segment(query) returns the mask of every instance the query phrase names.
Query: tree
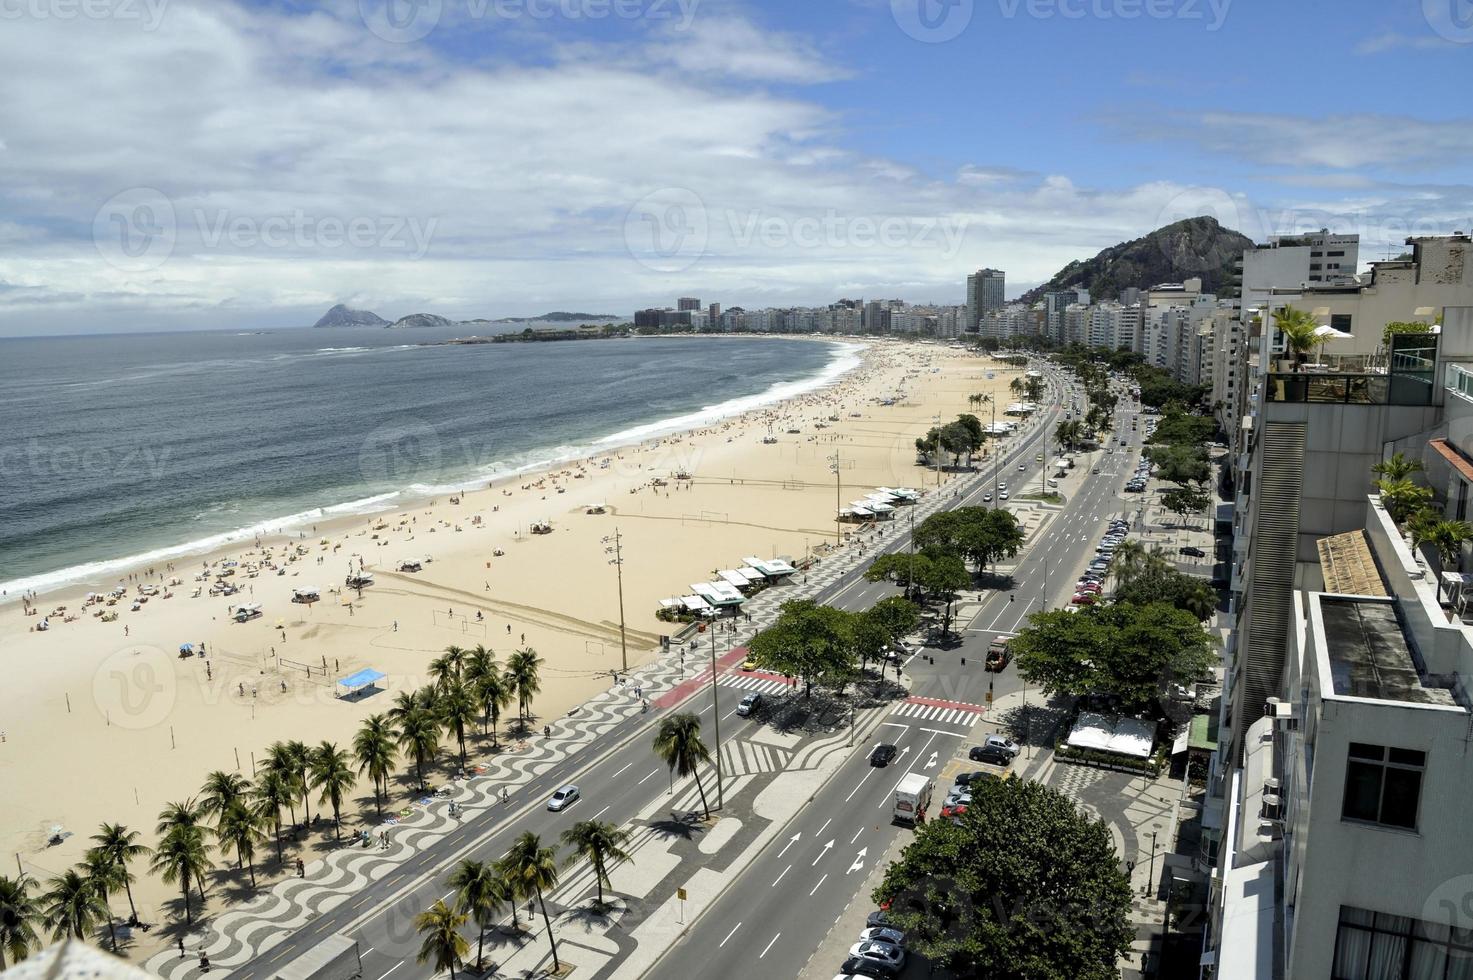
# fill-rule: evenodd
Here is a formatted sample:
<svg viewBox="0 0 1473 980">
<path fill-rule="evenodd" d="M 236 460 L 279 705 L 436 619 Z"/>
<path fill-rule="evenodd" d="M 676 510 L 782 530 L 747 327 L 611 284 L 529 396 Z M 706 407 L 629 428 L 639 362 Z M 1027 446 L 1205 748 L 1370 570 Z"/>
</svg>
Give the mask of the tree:
<svg viewBox="0 0 1473 980">
<path fill-rule="evenodd" d="M 166 804 L 159 814 L 155 830 L 158 835 L 164 836 L 177 829 L 201 826 L 206 812 L 193 797 L 181 802 L 173 802 Z"/>
<path fill-rule="evenodd" d="M 476 678 L 474 682 L 477 697 L 480 702 L 483 714 L 483 733 L 489 723 L 493 743 L 493 752 L 499 748 L 496 729 L 503 711 L 515 701 L 515 690 L 511 678 L 493 664 L 487 671 Z"/>
<path fill-rule="evenodd" d="M 1286 348 L 1294 360 L 1296 372 L 1301 367 L 1305 357 L 1320 340 L 1316 334 L 1317 326 L 1313 316 L 1306 311 L 1299 310 L 1290 305 L 1273 312 L 1276 327 L 1284 336 Z"/>
<path fill-rule="evenodd" d="M 319 804 L 329 803 L 332 807 L 336 840 L 340 838 L 341 827 L 340 810 L 344 795 L 354 787 L 356 779 L 350 766 L 347 754 L 328 741 L 323 741 L 311 753 L 310 772 L 313 785 L 320 790 Z"/>
<path fill-rule="evenodd" d="M 855 644 L 850 615 L 841 610 L 818 604 L 811 600 L 790 600 L 782 605 L 777 620 L 768 628 L 755 635 L 748 646 L 751 658 L 761 667 L 799 677 L 805 685 L 805 698 L 811 696 L 812 682 L 823 677 L 849 678 L 855 670 Z"/>
<path fill-rule="evenodd" d="M 1201 511 L 1211 501 L 1205 491 L 1189 486 L 1174 486 L 1161 493 L 1161 503 L 1168 510 L 1177 515 L 1179 521 L 1185 514 Z"/>
<path fill-rule="evenodd" d="M 1400 333 L 1417 334 L 1425 334 L 1430 332 L 1432 328 L 1431 324 L 1415 321 L 1389 321 L 1383 329 L 1382 346 L 1386 348 L 1390 348 L 1393 336 Z"/>
<path fill-rule="evenodd" d="M 866 580 L 871 582 L 886 581 L 894 581 L 902 587 L 907 595 L 912 592 L 924 566 L 930 561 L 924 554 L 908 554 L 891 552 L 878 556 L 864 573 Z"/>
<path fill-rule="evenodd" d="M 553 957 L 553 974 L 560 972 L 560 964 L 556 941 L 545 905 L 545 893 L 557 887 L 559 873 L 555 850 L 542 847 L 540 838 L 532 832 L 524 832 L 514 843 L 507 858 L 519 894 L 536 898 L 542 914 Z"/>
<path fill-rule="evenodd" d="M 427 788 L 424 773 L 425 764 L 433 759 L 439 748 L 440 725 L 437 717 L 427 708 L 414 708 L 407 713 L 400 722 L 398 733 L 400 748 L 412 755 L 415 760 L 419 789 L 424 792 Z"/>
<path fill-rule="evenodd" d="M 359 774 L 368 773 L 373 783 L 377 815 L 382 816 L 382 798 L 387 792 L 388 779 L 392 772 L 397 756 L 395 749 L 396 732 L 388 718 L 382 714 L 374 714 L 365 719 L 359 730 L 354 736 L 353 751 Z"/>
<path fill-rule="evenodd" d="M 1116 601 L 1143 606 L 1155 602 L 1167 604 L 1192 614 L 1199 622 L 1209 619 L 1217 609 L 1217 596 L 1209 584 L 1200 578 L 1179 572 L 1157 553 L 1152 553 L 1141 566 L 1119 574 L 1113 596 Z M 1118 570 L 1120 560 L 1118 550 L 1115 563 Z"/>
<path fill-rule="evenodd" d="M 275 774 L 281 787 L 288 793 L 286 803 L 292 825 L 296 826 L 295 813 L 295 803 L 301 777 L 290 749 L 286 743 L 278 741 L 273 743 L 266 752 L 265 765 L 266 771 Z"/>
<path fill-rule="evenodd" d="M 701 738 L 699 716 L 690 712 L 682 712 L 667 717 L 661 721 L 653 745 L 655 754 L 679 777 L 694 776 L 706 818 L 710 818 L 709 806 L 699 772 L 699 766 L 710 761 L 711 753 Z"/>
<path fill-rule="evenodd" d="M 1109 830 L 1102 821 L 1087 818 L 1060 792 L 1030 780 L 980 781 L 973 789 L 972 801 L 958 822 L 939 820 L 923 825 L 872 895 L 906 936 L 908 945 L 953 975 L 1039 980 L 1115 980 L 1118 960 L 1129 951 L 1135 933 L 1130 923 L 1131 887 L 1120 867 Z"/>
<path fill-rule="evenodd" d="M 304 806 L 304 826 L 310 828 L 313 822 L 310 810 L 309 794 L 311 787 L 309 776 L 309 770 L 311 759 L 311 751 L 303 742 L 294 740 L 286 743 L 285 747 L 286 757 L 285 764 L 290 768 L 295 780 L 295 786 Z"/>
<path fill-rule="evenodd" d="M 575 850 L 565 864 L 571 865 L 581 858 L 587 859 L 594 871 L 597 885 L 596 905 L 600 908 L 604 906 L 603 890 L 606 885 L 612 887 L 608 871 L 614 866 L 632 859 L 624 847 L 630 840 L 631 834 L 610 821 L 586 820 L 575 824 L 561 835 L 562 842 Z"/>
<path fill-rule="evenodd" d="M 1412 474 L 1423 470 L 1423 464 L 1419 461 L 1408 458 L 1403 452 L 1398 451 L 1387 459 L 1377 463 L 1371 467 L 1372 472 L 1384 480 L 1393 482 L 1409 479 Z"/>
<path fill-rule="evenodd" d="M 254 870 L 255 845 L 264 838 L 263 825 L 264 819 L 259 810 L 252 809 L 243 799 L 236 799 L 220 815 L 216 830 L 221 850 L 233 847 L 237 855 L 236 869 L 247 868 L 253 889 L 256 885 Z"/>
<path fill-rule="evenodd" d="M 218 819 L 223 812 L 236 802 L 244 798 L 250 787 L 250 781 L 241 775 L 217 770 L 209 773 L 201 790 L 199 808 L 202 814 Z"/>
<path fill-rule="evenodd" d="M 532 700 L 540 690 L 540 668 L 543 662 L 533 648 L 528 648 L 516 651 L 508 659 L 507 670 L 511 677 L 512 685 L 516 693 L 519 711 L 519 723 L 524 732 L 527 728 Z"/>
<path fill-rule="evenodd" d="M 190 900 L 190 882 L 198 883 L 202 904 L 204 900 L 203 875 L 211 866 L 204 842 L 202 826 L 178 826 L 166 833 L 154 849 L 150 869 L 167 884 L 177 883 L 181 886 L 187 924 L 192 926 L 192 910 Z"/>
<path fill-rule="evenodd" d="M 1444 568 L 1455 566 L 1463 545 L 1473 539 L 1473 526 L 1466 522 L 1442 519 L 1434 510 L 1430 519 L 1419 526 L 1414 524 L 1414 538 L 1419 539 L 1419 543 L 1431 544 L 1437 551 L 1441 562 Z"/>
<path fill-rule="evenodd" d="M 467 762 L 465 736 L 466 726 L 475 722 L 480 706 L 467 684 L 457 678 L 448 682 L 444 687 L 439 706 L 440 716 L 448 731 L 456 737 L 459 749 L 461 769 L 465 768 Z"/>
<path fill-rule="evenodd" d="M 131 883 L 134 877 L 128 867 L 128 861 L 149 854 L 149 848 L 137 842 L 141 834 L 130 830 L 123 824 L 100 824 L 99 832 L 90 838 L 96 843 L 93 850 L 102 854 L 119 869 L 121 882 L 127 896 L 130 908 L 130 921 L 137 921 L 136 908 L 131 892 Z"/>
<path fill-rule="evenodd" d="M 31 893 L 36 887 L 36 881 L 28 875 L 22 874 L 16 878 L 0 876 L 0 970 L 27 957 L 31 949 L 40 943 L 35 927 L 43 920 L 41 910 Z"/>
<path fill-rule="evenodd" d="M 508 884 L 493 864 L 464 858 L 457 866 L 447 882 L 456 891 L 456 910 L 466 914 L 477 925 L 478 934 L 476 964 L 476 972 L 482 972 L 484 934 L 500 908 L 510 900 L 514 901 L 507 888 Z"/>
<path fill-rule="evenodd" d="M 971 584 L 971 576 L 961 558 L 949 555 L 934 559 L 928 563 L 920 579 L 920 583 L 925 590 L 937 599 L 945 602 L 942 629 L 943 636 L 950 632 L 952 606 L 958 592 Z"/>
<path fill-rule="evenodd" d="M 944 556 L 955 555 L 975 563 L 979 570 L 1000 558 L 1012 557 L 1023 546 L 1024 534 L 1015 517 L 1008 510 L 985 507 L 965 507 L 938 512 L 925 519 L 914 531 L 915 544 L 932 561 Z M 924 578 L 920 571 L 916 578 Z"/>
<path fill-rule="evenodd" d="M 414 920 L 414 927 L 422 937 L 421 947 L 417 956 L 417 963 L 432 962 L 436 972 L 448 970 L 452 980 L 456 977 L 456 965 L 462 962 L 470 946 L 458 930 L 468 921 L 468 916 L 449 907 L 443 900 L 438 900 L 427 910 L 417 915 Z"/>
<path fill-rule="evenodd" d="M 282 824 L 280 811 L 283 805 L 290 806 L 295 797 L 291 784 L 281 772 L 268 768 L 262 772 L 252 793 L 251 801 L 256 813 L 263 821 L 268 820 L 272 823 L 274 839 L 279 863 L 283 860 L 281 836 Z"/>
<path fill-rule="evenodd" d="M 872 659 L 881 659 L 881 679 L 884 675 L 885 664 L 882 658 L 884 649 L 897 645 L 901 639 L 917 629 L 920 619 L 918 607 L 902 596 L 891 596 L 881 600 L 868 610 L 854 615 L 853 629 L 856 651 L 866 665 Z M 899 665 L 897 660 L 897 677 Z"/>
<path fill-rule="evenodd" d="M 78 871 L 70 869 L 50 881 L 50 886 L 41 900 L 45 903 L 42 912 L 44 925 L 51 930 L 52 938 L 59 940 L 70 936 L 85 942 L 87 933 L 102 920 L 109 917 L 98 888 Z"/>
<path fill-rule="evenodd" d="M 457 646 L 452 645 L 447 648 L 442 656 L 432 659 L 428 665 L 427 670 L 436 688 L 443 690 L 460 679 L 466 652 Z"/>
<path fill-rule="evenodd" d="M 1421 510 L 1431 501 L 1434 493 L 1428 488 L 1420 486 L 1407 479 L 1382 479 L 1375 482 L 1382 503 L 1394 521 L 1399 525 L 1403 524 L 1414 514 Z"/>
<path fill-rule="evenodd" d="M 110 896 L 123 887 L 122 875 L 118 866 L 111 862 L 108 856 L 94 848 L 87 851 L 82 862 L 77 865 L 77 869 L 97 894 L 102 913 L 102 918 L 107 922 L 111 948 L 114 953 L 118 953 L 118 947 L 114 921 L 110 906 Z"/>
<path fill-rule="evenodd" d="M 1008 642 L 1021 676 L 1042 687 L 1046 694 L 1076 696 L 1095 693 L 1114 694 L 1132 711 L 1148 707 L 1168 683 L 1178 678 L 1197 679 L 1213 664 L 1212 639 L 1194 614 L 1162 603 L 1143 605 L 1119 603 L 1087 607 L 1079 612 L 1048 611 L 1031 614 L 1028 627 Z"/>
</svg>

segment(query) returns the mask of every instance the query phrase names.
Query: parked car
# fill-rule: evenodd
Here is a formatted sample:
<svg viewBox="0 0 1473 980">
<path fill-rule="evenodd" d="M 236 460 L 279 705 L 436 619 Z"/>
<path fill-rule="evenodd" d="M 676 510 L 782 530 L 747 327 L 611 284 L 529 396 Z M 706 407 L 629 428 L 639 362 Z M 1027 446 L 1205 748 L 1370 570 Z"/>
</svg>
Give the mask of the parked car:
<svg viewBox="0 0 1473 980">
<path fill-rule="evenodd" d="M 904 943 L 904 933 L 898 929 L 886 926 L 864 928 L 859 937 L 860 941 L 880 941 L 903 947 Z"/>
<path fill-rule="evenodd" d="M 969 750 L 968 757 L 970 761 L 978 762 L 1007 767 L 1013 760 L 1013 755 L 1001 749 L 984 745 L 974 746 Z"/>
<path fill-rule="evenodd" d="M 1180 553 L 1186 555 L 1194 557 L 1205 557 L 1206 553 L 1201 549 L 1194 546 L 1184 546 L 1178 549 Z"/>
<path fill-rule="evenodd" d="M 851 958 L 870 960 L 881 963 L 896 971 L 900 970 L 904 964 L 906 956 L 905 951 L 899 946 L 894 944 L 876 941 L 862 941 L 853 945 L 849 951 Z"/>
<path fill-rule="evenodd" d="M 993 734 L 986 737 L 983 743 L 985 747 L 994 748 L 1009 753 L 1012 757 L 1016 757 L 1020 751 L 1020 747 L 1012 740 L 1000 735 Z"/>
<path fill-rule="evenodd" d="M 893 927 L 893 923 L 888 917 L 886 909 L 879 909 L 872 912 L 867 916 L 866 923 L 866 928 L 885 927 Z"/>
<path fill-rule="evenodd" d="M 873 980 L 889 980 L 898 975 L 899 969 L 888 965 L 877 960 L 851 956 L 840 965 L 841 975 L 873 978 Z"/>
<path fill-rule="evenodd" d="M 744 717 L 750 716 L 760 706 L 762 699 L 762 695 L 758 692 L 750 692 L 743 697 L 736 710 L 738 715 Z"/>
<path fill-rule="evenodd" d="M 547 810 L 554 812 L 558 812 L 570 806 L 581 798 L 580 789 L 575 785 L 569 784 L 557 790 L 548 801 Z"/>
<path fill-rule="evenodd" d="M 894 744 L 882 743 L 875 747 L 870 756 L 870 765 L 878 767 L 886 766 L 895 759 L 898 750 Z"/>
</svg>

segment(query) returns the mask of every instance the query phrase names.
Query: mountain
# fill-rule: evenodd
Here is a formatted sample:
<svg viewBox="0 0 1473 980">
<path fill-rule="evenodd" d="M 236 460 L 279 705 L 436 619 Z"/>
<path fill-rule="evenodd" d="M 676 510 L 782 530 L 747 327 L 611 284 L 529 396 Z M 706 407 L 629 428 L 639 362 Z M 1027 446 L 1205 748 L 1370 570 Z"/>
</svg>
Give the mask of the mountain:
<svg viewBox="0 0 1473 980">
<path fill-rule="evenodd" d="M 1088 289 L 1092 300 L 1117 298 L 1122 288 L 1132 287 L 1147 288 L 1164 282 L 1180 282 L 1187 278 L 1201 277 L 1204 291 L 1227 297 L 1233 290 L 1234 263 L 1241 258 L 1244 251 L 1254 247 L 1253 241 L 1235 230 L 1223 227 L 1210 215 L 1181 220 L 1158 229 L 1142 237 L 1106 248 L 1090 259 L 1071 262 L 1046 283 L 1024 293 L 1017 301 L 1028 305 L 1038 301 L 1046 292 L 1081 286 Z"/>
<path fill-rule="evenodd" d="M 403 317 L 391 324 L 386 324 L 390 329 L 409 328 L 443 328 L 456 326 L 456 322 L 435 314 L 423 313 L 418 313 Z"/>
<path fill-rule="evenodd" d="M 527 317 L 508 317 L 499 319 L 493 322 L 500 323 L 557 322 L 577 322 L 610 321 L 621 319 L 620 316 L 607 314 L 591 314 L 575 312 L 554 311 L 539 316 Z"/>
<path fill-rule="evenodd" d="M 352 309 L 343 304 L 337 304 L 313 325 L 318 328 L 337 327 L 380 327 L 387 326 L 389 322 L 371 312 Z"/>
</svg>

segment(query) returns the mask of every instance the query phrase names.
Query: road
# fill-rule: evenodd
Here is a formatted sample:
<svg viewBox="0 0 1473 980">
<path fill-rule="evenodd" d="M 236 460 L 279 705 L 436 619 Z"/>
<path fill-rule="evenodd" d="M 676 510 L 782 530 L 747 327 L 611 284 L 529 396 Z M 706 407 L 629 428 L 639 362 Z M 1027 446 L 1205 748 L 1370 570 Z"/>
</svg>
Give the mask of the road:
<svg viewBox="0 0 1473 980">
<path fill-rule="evenodd" d="M 906 773 L 917 770 L 938 778 L 936 809 L 949 784 L 947 764 L 967 742 L 975 714 L 953 723 L 902 715 L 889 718 L 868 746 L 855 754 L 777 838 L 792 845 L 779 852 L 769 848 L 647 976 L 655 980 L 695 977 L 795 977 L 802 973 L 815 948 L 847 907 L 879 856 L 885 854 L 895 837 L 914 832 L 890 822 L 893 789 Z M 1093 453 L 1100 474 L 1086 473 L 1082 488 L 1030 545 L 1015 572 L 1011 591 L 990 593 L 965 629 L 962 647 L 938 653 L 933 664 L 918 658 L 907 668 L 913 679 L 912 696 L 950 703 L 977 702 L 994 686 L 998 698 L 1023 686 L 1013 666 L 994 676 L 983 669 L 985 649 L 997 634 L 1015 632 L 1031 612 L 1065 605 L 1108 520 L 1129 510 L 1121 489 L 1133 467 L 1141 434 L 1129 430 L 1134 411 L 1117 409 L 1117 423 L 1131 447 Z M 903 754 L 887 768 L 871 767 L 866 756 L 878 740 L 894 743 Z M 1039 478 L 1027 449 L 1030 484 Z"/>
<path fill-rule="evenodd" d="M 1032 544 L 1015 572 L 1012 591 L 989 593 L 964 630 L 962 645 L 906 664 L 913 683 L 910 699 L 879 729 L 906 754 L 890 769 L 871 769 L 859 748 L 783 835 L 787 849 L 768 848 L 653 970 L 653 976 L 736 976 L 750 971 L 752 956 L 763 960 L 762 975 L 795 976 L 853 893 L 867 866 L 899 830 L 888 823 L 889 792 L 908 766 L 938 772 L 963 741 L 991 682 L 1000 697 L 1021 684 L 1012 669 L 995 676 L 982 671 L 982 654 L 996 631 L 1012 632 L 1050 596 L 1062 596 L 1092 549 L 1091 540 L 1106 517 L 1120 511 L 1125 456 L 1105 456 L 1100 477 L 1090 478 Z M 434 973 L 414 960 L 420 944 L 412 918 L 449 892 L 445 877 L 461 858 L 492 860 L 502 856 L 518 834 L 531 829 L 548 845 L 576 821 L 596 818 L 624 825 L 670 792 L 667 772 L 650 751 L 652 729 L 662 712 L 652 711 L 620 738 L 582 751 L 521 789 L 510 806 L 467 818 L 465 825 L 362 889 L 348 901 L 306 923 L 276 946 L 231 974 L 244 980 L 264 978 L 330 933 L 345 932 L 358 938 L 364 951 L 364 980 L 414 980 Z M 1006 452 L 998 479 L 1042 487 L 1043 473 L 1033 458 L 1059 411 L 1054 409 Z M 815 598 L 849 609 L 862 609 L 896 590 L 890 584 L 866 582 L 858 568 Z M 547 813 L 543 804 L 552 791 L 569 781 L 578 784 L 585 799 L 560 814 Z M 728 740 L 743 737 L 732 690 L 722 689 L 721 721 Z M 705 687 L 679 707 L 700 713 L 705 733 L 714 730 L 712 698 Z M 909 528 L 897 521 L 882 550 L 907 549 Z M 978 504 L 983 486 L 955 504 Z"/>
</svg>

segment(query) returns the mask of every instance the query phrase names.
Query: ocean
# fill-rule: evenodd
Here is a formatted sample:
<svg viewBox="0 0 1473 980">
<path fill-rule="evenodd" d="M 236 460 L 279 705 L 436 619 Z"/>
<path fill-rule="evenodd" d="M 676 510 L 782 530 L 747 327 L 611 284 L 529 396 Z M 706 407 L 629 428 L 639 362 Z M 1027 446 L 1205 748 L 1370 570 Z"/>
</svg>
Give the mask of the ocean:
<svg viewBox="0 0 1473 980">
<path fill-rule="evenodd" d="M 0 339 L 0 587 L 12 601 L 22 592 L 76 582 L 106 583 L 125 566 L 160 562 L 333 516 L 388 510 L 495 478 L 689 427 L 825 385 L 859 363 L 856 345 L 776 339 L 670 338 L 518 344 L 421 346 L 454 336 L 454 332 L 342 328 L 234 332 Z"/>
</svg>

